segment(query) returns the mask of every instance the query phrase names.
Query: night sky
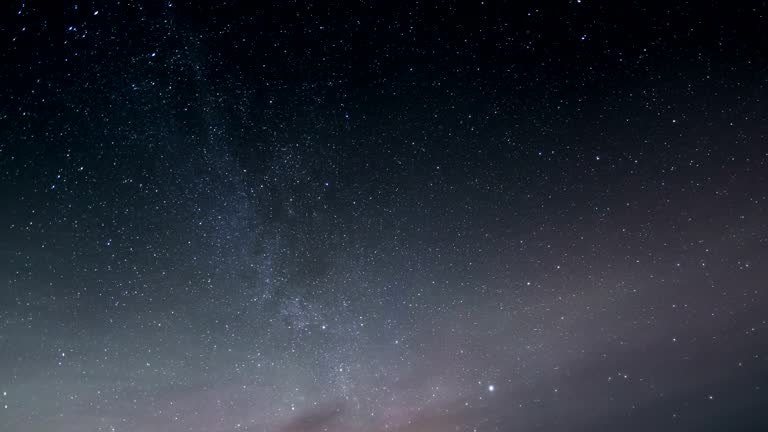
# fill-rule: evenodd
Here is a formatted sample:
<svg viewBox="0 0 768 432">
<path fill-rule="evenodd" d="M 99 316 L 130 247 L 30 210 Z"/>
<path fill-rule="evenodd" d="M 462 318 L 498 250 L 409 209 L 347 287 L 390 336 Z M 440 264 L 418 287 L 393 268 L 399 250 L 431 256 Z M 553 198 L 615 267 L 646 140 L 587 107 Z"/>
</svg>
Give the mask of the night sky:
<svg viewBox="0 0 768 432">
<path fill-rule="evenodd" d="M 768 431 L 768 5 L 737 1 L 645 2 L 639 1 L 307 2 L 128 0 L 97 2 L 3 2 L 0 23 L 0 432 L 240 432 Z"/>
</svg>

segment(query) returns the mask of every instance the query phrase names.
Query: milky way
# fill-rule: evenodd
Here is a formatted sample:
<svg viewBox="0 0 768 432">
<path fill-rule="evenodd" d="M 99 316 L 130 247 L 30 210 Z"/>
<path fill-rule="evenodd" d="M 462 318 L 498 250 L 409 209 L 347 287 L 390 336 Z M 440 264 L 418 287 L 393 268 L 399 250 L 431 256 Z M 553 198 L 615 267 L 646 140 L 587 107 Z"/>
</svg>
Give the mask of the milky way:
<svg viewBox="0 0 768 432">
<path fill-rule="evenodd" d="M 177 2 L 127 1 L 113 2 L 8 3 L 0 23 L 0 431 L 17 432 L 299 432 L 768 430 L 768 230 L 768 7 L 737 2 L 656 5 L 598 1 L 430 3 Z"/>
</svg>

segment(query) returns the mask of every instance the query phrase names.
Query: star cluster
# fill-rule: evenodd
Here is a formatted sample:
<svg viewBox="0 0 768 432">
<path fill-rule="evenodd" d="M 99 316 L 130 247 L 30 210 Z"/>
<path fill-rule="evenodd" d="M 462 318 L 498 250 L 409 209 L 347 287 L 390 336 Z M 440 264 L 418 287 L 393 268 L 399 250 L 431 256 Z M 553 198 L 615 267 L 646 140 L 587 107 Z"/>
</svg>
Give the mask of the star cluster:
<svg viewBox="0 0 768 432">
<path fill-rule="evenodd" d="M 552 2 L 191 2 L 126 0 L 115 2 L 4 3 L 0 34 L 0 431 L 115 432 L 361 432 L 613 430 L 766 430 L 768 401 L 768 113 L 767 8 L 734 2 L 653 3 L 580 1 Z"/>
</svg>

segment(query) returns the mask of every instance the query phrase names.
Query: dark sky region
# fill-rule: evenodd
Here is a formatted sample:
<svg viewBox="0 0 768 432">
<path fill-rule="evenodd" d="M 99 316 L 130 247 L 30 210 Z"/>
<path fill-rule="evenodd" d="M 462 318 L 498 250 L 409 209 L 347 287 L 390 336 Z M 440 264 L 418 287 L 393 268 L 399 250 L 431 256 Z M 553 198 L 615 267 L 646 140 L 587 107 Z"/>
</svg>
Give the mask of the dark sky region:
<svg viewBox="0 0 768 432">
<path fill-rule="evenodd" d="M 766 431 L 768 420 L 768 5 L 736 1 L 441 1 L 278 1 L 3 1 L 0 42 L 0 432 L 241 432 Z"/>
</svg>

